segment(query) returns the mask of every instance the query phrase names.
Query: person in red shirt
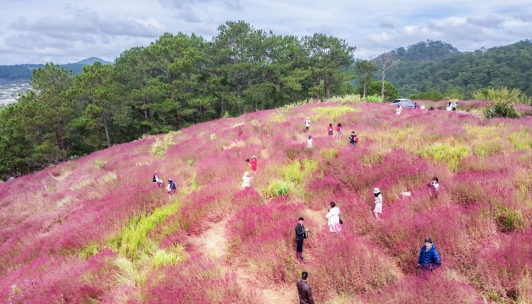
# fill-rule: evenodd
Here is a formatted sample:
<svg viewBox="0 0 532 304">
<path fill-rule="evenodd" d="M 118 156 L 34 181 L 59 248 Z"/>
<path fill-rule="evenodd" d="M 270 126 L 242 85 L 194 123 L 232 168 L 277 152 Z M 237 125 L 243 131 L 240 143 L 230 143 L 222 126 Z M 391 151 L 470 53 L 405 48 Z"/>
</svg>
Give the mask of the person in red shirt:
<svg viewBox="0 0 532 304">
<path fill-rule="evenodd" d="M 238 137 L 241 137 L 243 135 L 243 131 L 240 127 L 238 133 Z"/>
<path fill-rule="evenodd" d="M 331 122 L 328 127 L 328 134 L 329 136 L 333 136 L 333 127 Z"/>
<path fill-rule="evenodd" d="M 340 123 L 338 123 L 336 129 L 337 140 L 341 140 L 340 139 L 342 132 L 342 124 Z"/>
<path fill-rule="evenodd" d="M 256 173 L 257 169 L 257 158 L 254 156 L 252 156 L 252 158 L 249 163 L 250 163 L 251 168 L 254 173 Z"/>
</svg>

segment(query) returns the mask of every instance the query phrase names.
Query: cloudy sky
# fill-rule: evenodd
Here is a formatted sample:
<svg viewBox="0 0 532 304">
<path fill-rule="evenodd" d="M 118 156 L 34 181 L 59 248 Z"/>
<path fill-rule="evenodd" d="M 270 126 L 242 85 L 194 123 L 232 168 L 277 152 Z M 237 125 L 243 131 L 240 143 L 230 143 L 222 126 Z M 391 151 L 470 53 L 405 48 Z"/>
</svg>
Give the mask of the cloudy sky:
<svg viewBox="0 0 532 304">
<path fill-rule="evenodd" d="M 108 0 L 104 1 L 86 0 L 0 0 L 0 64 L 37 63 L 51 62 L 60 63 L 76 62 L 82 59 L 93 56 L 112 61 L 124 51 L 134 46 L 146 46 L 165 32 L 197 33 L 209 40 L 217 34 L 217 27 L 227 21 L 244 20 L 258 29 L 272 30 L 275 34 L 303 36 L 319 32 L 345 39 L 352 46 L 356 46 L 355 57 L 365 59 L 374 54 L 426 40 L 440 40 L 451 44 L 462 51 L 468 51 L 513 43 L 525 39 L 532 39 L 532 5 L 529 0 L 438 0 L 352 1 L 342 0 L 160 0 Z"/>
</svg>

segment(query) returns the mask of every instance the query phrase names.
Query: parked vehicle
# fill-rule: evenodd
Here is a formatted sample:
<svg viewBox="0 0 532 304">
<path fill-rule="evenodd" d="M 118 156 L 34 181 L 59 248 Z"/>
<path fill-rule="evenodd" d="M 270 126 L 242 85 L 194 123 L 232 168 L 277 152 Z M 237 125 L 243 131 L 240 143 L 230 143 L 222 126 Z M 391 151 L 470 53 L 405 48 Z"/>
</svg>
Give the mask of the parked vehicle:
<svg viewBox="0 0 532 304">
<path fill-rule="evenodd" d="M 400 104 L 403 108 L 415 108 L 415 106 L 410 99 L 402 98 L 400 98 L 395 100 L 390 104 L 396 107 Z"/>
</svg>

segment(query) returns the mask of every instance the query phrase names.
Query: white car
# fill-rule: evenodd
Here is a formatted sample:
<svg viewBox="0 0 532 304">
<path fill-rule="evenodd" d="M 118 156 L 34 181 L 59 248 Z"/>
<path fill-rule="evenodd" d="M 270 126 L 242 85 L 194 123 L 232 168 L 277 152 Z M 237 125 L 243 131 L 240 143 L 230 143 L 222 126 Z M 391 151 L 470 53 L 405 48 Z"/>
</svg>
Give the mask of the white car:
<svg viewBox="0 0 532 304">
<path fill-rule="evenodd" d="M 396 107 L 399 105 L 400 105 L 404 108 L 415 108 L 415 106 L 410 99 L 402 98 L 398 98 L 400 99 L 396 99 L 390 104 Z"/>
</svg>

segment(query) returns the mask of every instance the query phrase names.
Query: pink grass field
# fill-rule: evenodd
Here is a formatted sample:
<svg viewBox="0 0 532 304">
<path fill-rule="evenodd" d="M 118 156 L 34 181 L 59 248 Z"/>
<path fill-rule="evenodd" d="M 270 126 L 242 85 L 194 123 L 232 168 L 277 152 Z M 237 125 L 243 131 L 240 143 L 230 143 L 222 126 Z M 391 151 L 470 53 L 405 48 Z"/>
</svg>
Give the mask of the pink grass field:
<svg viewBox="0 0 532 304">
<path fill-rule="evenodd" d="M 296 283 L 302 271 L 310 272 L 309 281 L 317 303 L 532 303 L 532 118 L 483 120 L 467 113 L 442 111 L 446 102 L 434 103 L 436 111 L 404 110 L 399 117 L 389 104 L 342 105 L 326 102 L 257 112 L 195 125 L 170 135 L 173 141 L 162 158 L 152 154 L 152 146 L 163 141 L 163 134 L 127 143 L 0 184 L 0 303 L 297 303 Z M 430 275 L 419 276 L 415 268 L 419 251 L 425 237 L 432 237 L 442 258 L 442 266 Z M 304 245 L 305 264 L 296 261 L 294 228 L 300 215 L 311 232 Z M 337 235 L 330 234 L 325 216 L 331 200 L 341 209 L 342 231 Z M 373 217 L 373 187 L 381 188 L 384 202 L 381 222 Z M 242 174 L 251 170 L 246 158 L 258 157 L 258 169 L 251 179 L 251 189 L 242 189 Z M 166 182 L 170 178 L 177 182 L 178 191 L 171 195 L 151 182 L 155 172 Z M 487 101 L 459 101 L 459 110 L 468 111 L 487 106 Z M 441 185 L 438 199 L 430 199 L 427 184 L 436 175 Z M 328 123 L 344 125 L 340 141 L 326 134 Z M 355 130 L 361 141 L 353 149 L 347 144 L 350 132 Z M 306 138 L 312 134 L 314 147 L 306 149 Z M 305 117 L 312 119 L 309 133 L 304 130 Z M 518 112 L 531 111 L 529 106 L 518 106 Z M 405 190 L 412 190 L 412 197 L 400 197 Z M 239 126 L 245 133 L 238 138 Z"/>
</svg>

